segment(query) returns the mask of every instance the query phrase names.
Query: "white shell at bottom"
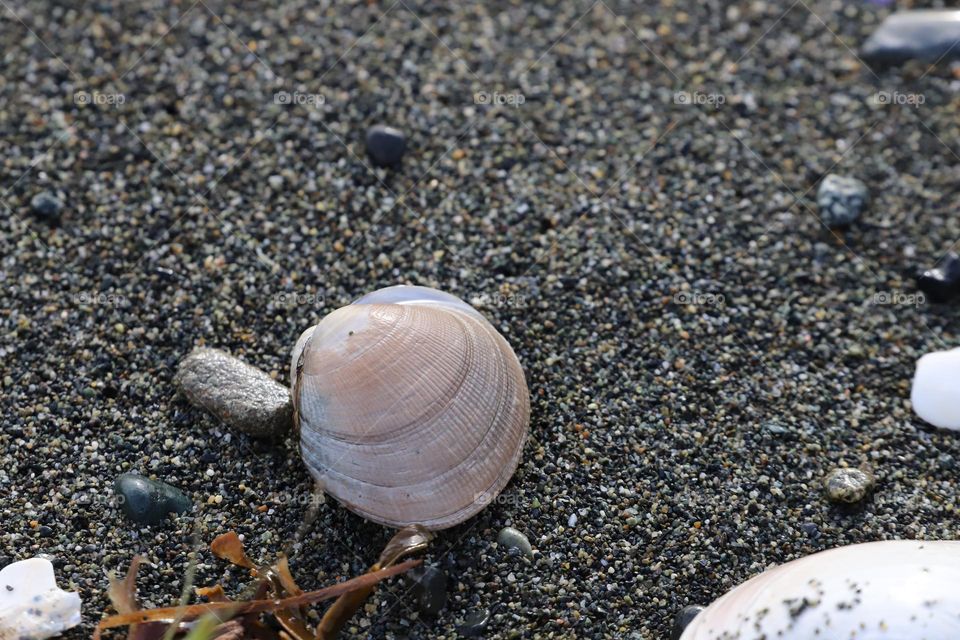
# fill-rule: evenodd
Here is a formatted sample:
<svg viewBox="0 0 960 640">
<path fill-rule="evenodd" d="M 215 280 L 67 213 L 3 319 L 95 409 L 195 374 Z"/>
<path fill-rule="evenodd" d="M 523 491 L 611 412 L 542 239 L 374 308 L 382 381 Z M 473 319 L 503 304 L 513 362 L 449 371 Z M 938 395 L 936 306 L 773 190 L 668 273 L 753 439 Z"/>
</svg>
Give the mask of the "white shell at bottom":
<svg viewBox="0 0 960 640">
<path fill-rule="evenodd" d="M 911 401 L 914 411 L 925 421 L 937 427 L 956 430 L 960 430 L 960 347 L 946 351 L 933 352 L 923 356 L 918 360 L 911 393 Z"/>
<path fill-rule="evenodd" d="M 79 624 L 81 620 L 81 601 L 78 594 L 61 590 L 56 585 L 53 567 L 49 560 L 41 558 L 33 558 L 11 564 L 0 570 L 0 640 L 40 640 L 54 636 Z"/>
<path fill-rule="evenodd" d="M 681 640 L 955 640 L 960 638 L 960 542 L 884 541 L 840 547 L 793 561 L 769 570 L 731 590 L 697 615 L 681 636 Z"/>
</svg>

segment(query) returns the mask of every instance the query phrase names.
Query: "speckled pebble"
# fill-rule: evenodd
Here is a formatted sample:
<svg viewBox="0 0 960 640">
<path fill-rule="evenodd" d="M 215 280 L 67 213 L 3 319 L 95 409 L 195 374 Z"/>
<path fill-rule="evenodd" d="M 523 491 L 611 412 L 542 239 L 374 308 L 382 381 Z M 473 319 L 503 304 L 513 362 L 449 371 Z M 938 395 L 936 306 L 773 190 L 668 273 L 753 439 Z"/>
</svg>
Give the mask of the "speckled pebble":
<svg viewBox="0 0 960 640">
<path fill-rule="evenodd" d="M 841 503 L 857 503 L 864 499 L 873 487 L 875 481 L 873 475 L 868 471 L 855 468 L 838 468 L 830 472 L 825 479 L 825 486 L 828 497 L 831 501 Z"/>
<path fill-rule="evenodd" d="M 867 202 L 869 195 L 866 185 L 859 179 L 831 174 L 824 178 L 819 187 L 817 197 L 820 218 L 825 225 L 832 228 L 848 226 L 858 219 L 864 206 Z"/>
</svg>

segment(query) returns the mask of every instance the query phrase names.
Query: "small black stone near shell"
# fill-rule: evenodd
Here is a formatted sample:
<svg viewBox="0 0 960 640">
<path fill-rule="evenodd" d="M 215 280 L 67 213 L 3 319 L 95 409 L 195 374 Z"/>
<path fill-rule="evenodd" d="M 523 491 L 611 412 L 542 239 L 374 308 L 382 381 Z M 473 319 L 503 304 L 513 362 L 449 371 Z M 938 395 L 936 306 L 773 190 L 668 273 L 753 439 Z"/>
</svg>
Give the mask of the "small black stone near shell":
<svg viewBox="0 0 960 640">
<path fill-rule="evenodd" d="M 917 278 L 917 284 L 921 291 L 929 297 L 932 302 L 941 303 L 948 302 L 960 296 L 960 256 L 952 251 L 946 256 L 938 267 L 923 272 Z"/>
<path fill-rule="evenodd" d="M 406 150 L 406 139 L 404 134 L 395 128 L 384 125 L 375 125 L 369 129 L 366 135 L 366 150 L 375 165 L 382 167 L 390 167 L 398 165 L 401 161 Z"/>
<path fill-rule="evenodd" d="M 698 605 L 687 605 L 675 615 L 671 632 L 671 640 L 678 640 L 686 628 L 701 611 L 705 608 Z"/>
<path fill-rule="evenodd" d="M 437 567 L 428 565 L 423 565 L 410 571 L 406 574 L 412 583 L 410 590 L 416 604 L 417 611 L 425 615 L 434 616 L 442 610 L 447 600 L 447 578 L 443 571 Z"/>
</svg>

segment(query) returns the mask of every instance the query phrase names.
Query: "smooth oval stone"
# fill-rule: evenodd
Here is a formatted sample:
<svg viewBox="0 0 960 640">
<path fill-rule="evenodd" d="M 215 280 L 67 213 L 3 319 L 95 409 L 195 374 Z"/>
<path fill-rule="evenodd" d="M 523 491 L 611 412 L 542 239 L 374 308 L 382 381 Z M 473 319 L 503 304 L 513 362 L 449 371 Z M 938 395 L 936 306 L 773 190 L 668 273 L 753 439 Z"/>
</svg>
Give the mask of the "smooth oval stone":
<svg viewBox="0 0 960 640">
<path fill-rule="evenodd" d="M 825 480 L 825 487 L 829 499 L 834 502 L 851 504 L 863 500 L 873 487 L 875 482 L 873 475 L 861 469 L 853 468 L 838 468 L 830 472 Z"/>
<path fill-rule="evenodd" d="M 941 303 L 948 302 L 960 295 L 960 256 L 951 251 L 936 268 L 924 271 L 917 278 L 917 285 L 923 293 L 930 297 L 932 302 Z"/>
<path fill-rule="evenodd" d="M 290 429 L 293 423 L 293 408 L 288 388 L 275 381 L 266 373 L 222 351 L 208 348 L 197 348 L 181 361 L 174 379 L 176 386 L 193 405 L 206 410 L 228 425 L 253 437 L 266 438 L 280 435 Z"/>
<path fill-rule="evenodd" d="M 468 615 L 464 620 L 463 624 L 459 626 L 458 631 L 465 637 L 480 637 L 486 632 L 491 616 L 490 611 L 486 609 L 482 609 Z"/>
<path fill-rule="evenodd" d="M 387 167 L 394 166 L 400 163 L 406 150 L 406 139 L 404 134 L 398 129 L 384 125 L 375 125 L 369 129 L 366 135 L 366 151 L 376 166 Z"/>
<path fill-rule="evenodd" d="M 705 607 L 697 605 L 689 605 L 678 611 L 674 618 L 671 633 L 671 640 L 679 640 L 683 632 L 692 621 Z"/>
<path fill-rule="evenodd" d="M 49 192 L 40 192 L 31 198 L 30 205 L 32 212 L 39 218 L 49 221 L 56 221 L 59 217 L 62 207 L 62 202 L 53 194 Z"/>
<path fill-rule="evenodd" d="M 414 598 L 417 610 L 424 615 L 433 616 L 440 612 L 445 605 L 447 598 L 447 578 L 443 571 L 434 566 L 422 565 L 406 573 L 412 584 L 410 591 Z"/>
<path fill-rule="evenodd" d="M 861 57 L 870 64 L 880 66 L 901 64 L 914 58 L 931 64 L 939 62 L 946 64 L 960 59 L 960 11 L 952 10 L 919 10 L 897 12 L 888 16 L 864 44 L 861 50 Z"/>
<path fill-rule="evenodd" d="M 951 350 L 928 353 L 918 360 L 912 386 L 911 401 L 914 411 L 923 420 L 936 427 L 960 431 L 960 347 Z"/>
<path fill-rule="evenodd" d="M 499 532 L 497 540 L 499 545 L 503 547 L 508 551 L 515 550 L 529 558 L 533 558 L 533 551 L 530 543 L 527 537 L 520 531 L 512 527 L 505 527 Z"/>
<path fill-rule="evenodd" d="M 114 489 L 119 498 L 120 507 L 127 517 L 136 523 L 149 525 L 161 522 L 171 513 L 183 513 L 191 508 L 192 502 L 184 493 L 169 484 L 152 480 L 140 475 L 127 473 L 118 477 L 114 484 Z"/>
<path fill-rule="evenodd" d="M 817 201 L 822 222 L 830 228 L 848 226 L 858 219 L 863 208 L 867 202 L 869 195 L 866 185 L 858 179 L 830 174 L 824 178 L 819 187 L 817 197 Z"/>
</svg>

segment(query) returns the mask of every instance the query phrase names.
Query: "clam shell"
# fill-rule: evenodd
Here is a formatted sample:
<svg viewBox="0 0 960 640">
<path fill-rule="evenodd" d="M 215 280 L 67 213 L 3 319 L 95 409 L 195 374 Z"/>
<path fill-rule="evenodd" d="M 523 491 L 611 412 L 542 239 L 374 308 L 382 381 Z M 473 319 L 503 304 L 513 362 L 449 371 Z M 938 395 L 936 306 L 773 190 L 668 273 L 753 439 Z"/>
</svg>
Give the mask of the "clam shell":
<svg viewBox="0 0 960 640">
<path fill-rule="evenodd" d="M 731 590 L 697 615 L 681 636 L 681 640 L 751 640 L 755 639 L 808 640 L 815 638 L 870 640 L 952 640 L 960 637 L 960 542 L 883 541 L 836 548 L 793 561 L 769 570 Z"/>
<path fill-rule="evenodd" d="M 296 417 L 300 428 L 302 456 L 311 473 L 335 499 L 367 519 L 394 527 L 418 524 L 437 530 L 465 521 L 489 503 L 506 485 L 518 465 L 529 424 L 529 395 L 520 363 L 507 342 L 479 312 L 455 296 L 424 287 L 399 286 L 378 290 L 330 314 L 300 337 L 294 350 L 291 365 Z"/>
</svg>

